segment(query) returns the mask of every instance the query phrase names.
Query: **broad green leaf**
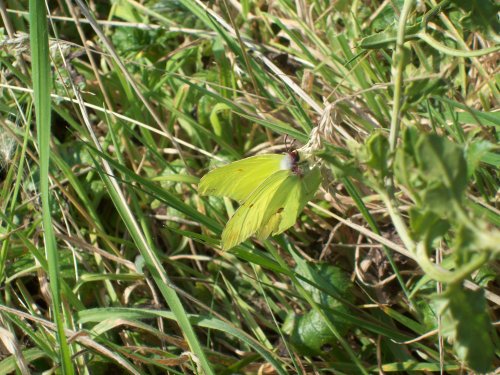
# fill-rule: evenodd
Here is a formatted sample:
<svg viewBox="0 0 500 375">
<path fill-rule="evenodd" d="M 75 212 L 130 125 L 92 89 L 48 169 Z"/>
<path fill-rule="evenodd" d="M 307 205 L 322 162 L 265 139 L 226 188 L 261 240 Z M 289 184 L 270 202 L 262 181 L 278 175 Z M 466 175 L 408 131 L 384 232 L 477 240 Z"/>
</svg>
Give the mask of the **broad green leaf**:
<svg viewBox="0 0 500 375">
<path fill-rule="evenodd" d="M 454 286 L 441 295 L 435 298 L 433 302 L 435 309 L 441 317 L 442 326 L 441 331 L 446 338 L 453 343 L 453 347 L 457 356 L 463 361 L 473 370 L 477 372 L 483 373 L 491 371 L 494 357 L 494 349 L 491 334 L 492 326 L 488 315 L 486 311 L 486 302 L 483 289 L 475 291 L 462 289 Z"/>
<path fill-rule="evenodd" d="M 413 193 L 419 205 L 444 217 L 452 215 L 453 202 L 459 202 L 463 197 L 467 184 L 467 165 L 462 148 L 443 137 L 433 134 L 418 134 L 415 129 L 408 128 L 404 134 L 402 147 L 398 149 L 396 155 L 395 172 L 397 179 Z"/>
<path fill-rule="evenodd" d="M 303 355 L 317 355 L 326 354 L 336 341 L 336 338 L 322 316 L 317 311 L 313 310 L 302 316 L 295 316 L 293 322 L 293 329 L 290 336 L 290 341 L 297 352 Z"/>
<path fill-rule="evenodd" d="M 328 318 L 332 321 L 340 334 L 344 335 L 351 328 L 351 324 L 336 313 L 349 314 L 349 308 L 337 298 L 353 303 L 353 296 L 351 292 L 353 285 L 346 273 L 339 268 L 325 263 L 315 264 L 303 262 L 297 265 L 296 273 L 310 282 L 301 280 L 302 287 L 311 294 L 315 302 L 326 308 Z M 289 315 L 283 329 L 290 334 L 290 340 L 292 344 L 299 353 L 307 355 L 320 355 L 326 353 L 337 340 L 324 318 L 318 311 L 312 310 L 301 316 Z M 321 286 L 321 290 L 314 286 Z"/>
<path fill-rule="evenodd" d="M 433 212 L 432 211 L 413 207 L 410 210 L 410 226 L 415 240 L 424 239 L 430 244 L 436 239 L 442 237 L 450 227 L 450 225 L 448 221 L 442 219 Z"/>
<path fill-rule="evenodd" d="M 438 205 L 445 210 L 449 209 L 448 201 L 452 199 L 460 199 L 464 193 L 467 183 L 467 166 L 462 148 L 443 137 L 433 134 L 426 136 L 421 136 L 417 148 L 417 156 L 421 173 L 429 179 L 428 187 L 425 191 L 425 196 L 429 205 Z"/>
<path fill-rule="evenodd" d="M 339 298 L 353 303 L 353 298 L 351 291 L 353 285 L 348 275 L 341 268 L 325 263 L 320 263 L 316 264 L 303 261 L 305 262 L 298 263 L 295 269 L 298 275 L 302 277 L 301 285 L 311 294 L 315 302 L 323 304 L 332 307 L 343 305 L 339 301 Z M 319 286 L 322 289 L 318 289 L 315 285 Z M 304 279 L 309 281 L 308 283 Z"/>
</svg>

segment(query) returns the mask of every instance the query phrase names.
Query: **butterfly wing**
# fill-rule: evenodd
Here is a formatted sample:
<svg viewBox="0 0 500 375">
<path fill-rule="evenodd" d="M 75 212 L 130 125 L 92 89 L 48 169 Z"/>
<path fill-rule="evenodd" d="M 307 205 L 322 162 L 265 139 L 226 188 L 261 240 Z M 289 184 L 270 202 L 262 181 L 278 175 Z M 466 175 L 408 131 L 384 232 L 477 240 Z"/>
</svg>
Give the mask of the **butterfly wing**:
<svg viewBox="0 0 500 375">
<path fill-rule="evenodd" d="M 281 213 L 281 219 L 278 228 L 271 234 L 275 235 L 279 234 L 295 224 L 297 218 L 304 207 L 314 196 L 321 182 L 321 175 L 319 169 L 315 168 L 305 173 L 302 177 L 293 176 L 298 178 L 299 182 L 294 181 L 286 200 L 283 211 Z"/>
<path fill-rule="evenodd" d="M 213 170 L 208 173 L 201 179 L 198 190 L 201 195 L 225 196 L 235 200 L 241 203 L 261 184 L 270 176 L 280 170 L 280 164 L 285 155 L 273 154 L 267 155 L 260 155 L 247 158 Z"/>
<path fill-rule="evenodd" d="M 321 181 L 320 170 L 312 169 L 300 176 L 292 173 L 288 170 L 279 171 L 267 178 L 247 199 L 228 222 L 222 234 L 222 247 L 224 251 L 239 244 L 254 234 L 260 239 L 265 239 L 271 235 L 277 235 L 294 225 L 298 216 L 306 204 L 315 194 Z"/>
<path fill-rule="evenodd" d="M 278 211 L 283 199 L 277 193 L 281 186 L 290 176 L 290 170 L 279 170 L 266 179 L 253 191 L 250 194 L 242 205 L 238 209 L 228 222 L 222 234 L 222 249 L 227 250 L 239 244 L 260 230 L 262 226 L 269 222 L 270 217 Z"/>
<path fill-rule="evenodd" d="M 316 168 L 308 171 L 302 176 L 291 174 L 279 187 L 274 197 L 275 204 L 269 206 L 268 213 L 269 218 L 266 223 L 262 225 L 256 235 L 260 239 L 264 239 L 272 235 L 280 234 L 295 224 L 298 216 L 308 201 L 312 199 L 318 188 L 321 181 L 320 171 Z"/>
</svg>

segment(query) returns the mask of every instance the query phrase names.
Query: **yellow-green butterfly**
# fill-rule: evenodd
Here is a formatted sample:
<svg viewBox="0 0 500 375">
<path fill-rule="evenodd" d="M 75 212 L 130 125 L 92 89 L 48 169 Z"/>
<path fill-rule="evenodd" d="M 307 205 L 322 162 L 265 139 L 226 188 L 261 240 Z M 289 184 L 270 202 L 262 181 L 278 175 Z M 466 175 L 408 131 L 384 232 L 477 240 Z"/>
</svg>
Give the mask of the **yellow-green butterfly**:
<svg viewBox="0 0 500 375">
<path fill-rule="evenodd" d="M 225 196 L 238 201 L 241 205 L 228 222 L 222 234 L 222 249 L 227 250 L 239 244 L 254 234 L 258 239 L 264 239 L 271 235 L 280 234 L 293 225 L 304 206 L 313 196 L 317 190 L 321 181 L 320 171 L 316 168 L 311 168 L 305 163 L 299 163 L 299 155 L 296 150 L 282 155 L 276 154 L 259 155 L 247 158 L 213 170 L 208 173 L 201 179 L 198 190 L 201 195 Z"/>
</svg>

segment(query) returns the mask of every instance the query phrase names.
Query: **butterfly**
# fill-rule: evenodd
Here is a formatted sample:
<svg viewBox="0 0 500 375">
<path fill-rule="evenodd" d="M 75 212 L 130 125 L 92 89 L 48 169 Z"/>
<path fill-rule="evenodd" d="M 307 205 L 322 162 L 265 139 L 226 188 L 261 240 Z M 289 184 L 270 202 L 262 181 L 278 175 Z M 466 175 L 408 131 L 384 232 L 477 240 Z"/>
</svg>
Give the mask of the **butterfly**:
<svg viewBox="0 0 500 375">
<path fill-rule="evenodd" d="M 198 189 L 199 195 L 225 196 L 239 202 L 240 206 L 227 223 L 222 233 L 221 241 L 222 249 L 227 250 L 239 244 L 253 235 L 262 240 L 270 236 L 279 234 L 294 225 L 298 216 L 307 202 L 313 197 L 321 182 L 321 176 L 318 168 L 311 168 L 307 162 L 301 163 L 299 153 L 294 151 L 283 154 L 272 154 L 258 155 L 237 161 L 211 171 L 202 177 Z"/>
</svg>

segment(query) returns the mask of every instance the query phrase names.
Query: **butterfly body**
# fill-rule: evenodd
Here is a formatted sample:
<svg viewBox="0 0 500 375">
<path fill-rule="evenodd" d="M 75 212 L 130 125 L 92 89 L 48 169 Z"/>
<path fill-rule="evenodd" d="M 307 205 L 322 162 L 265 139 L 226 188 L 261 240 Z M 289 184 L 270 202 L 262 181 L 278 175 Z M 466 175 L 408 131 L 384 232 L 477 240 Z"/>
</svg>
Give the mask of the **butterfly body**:
<svg viewBox="0 0 500 375">
<path fill-rule="evenodd" d="M 260 239 L 264 239 L 272 235 L 280 234 L 294 224 L 298 215 L 307 202 L 311 199 L 319 186 L 320 180 L 319 170 L 305 166 L 301 166 L 298 151 L 293 151 L 282 155 L 274 154 L 253 156 L 216 169 L 205 175 L 200 181 L 199 190 L 201 195 L 225 196 L 238 201 L 241 205 L 228 222 L 222 234 L 222 250 L 230 249 L 253 235 Z"/>
<path fill-rule="evenodd" d="M 300 159 L 299 153 L 295 150 L 285 154 L 280 164 L 280 168 L 283 170 L 289 170 L 296 175 L 302 176 L 302 170 L 299 165 Z"/>
</svg>

